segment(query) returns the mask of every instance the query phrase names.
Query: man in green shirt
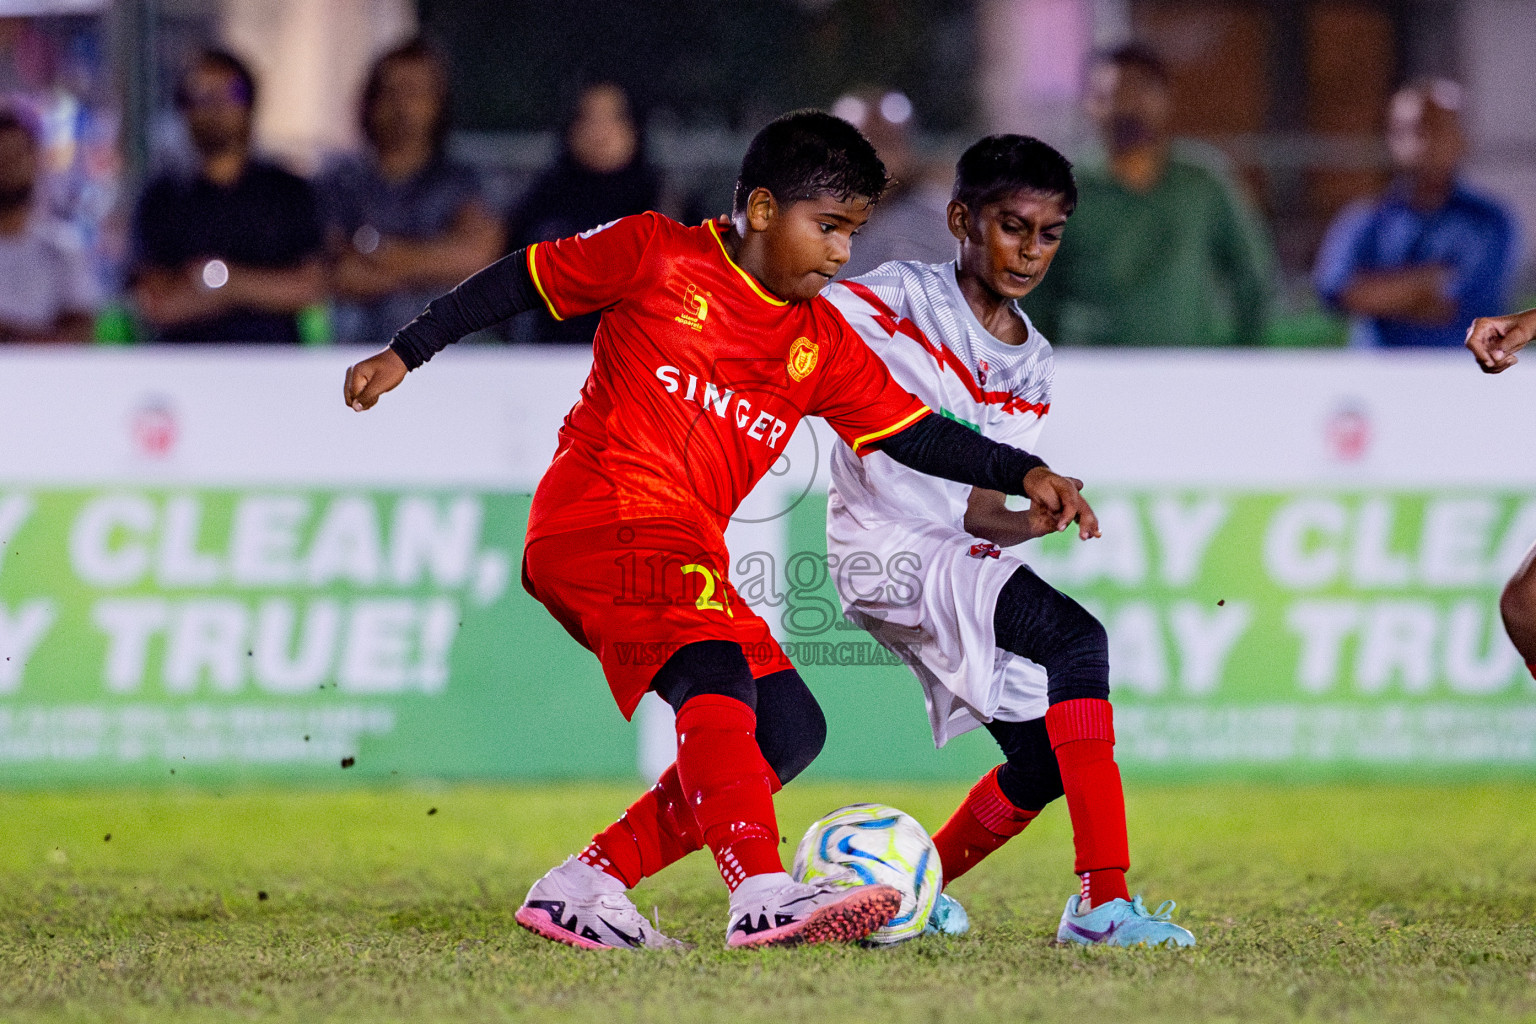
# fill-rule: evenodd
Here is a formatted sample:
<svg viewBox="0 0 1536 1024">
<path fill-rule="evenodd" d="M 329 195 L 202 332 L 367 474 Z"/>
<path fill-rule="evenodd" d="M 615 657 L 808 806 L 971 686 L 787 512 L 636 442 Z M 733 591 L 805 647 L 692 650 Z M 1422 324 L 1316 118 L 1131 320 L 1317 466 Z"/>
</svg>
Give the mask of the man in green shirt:
<svg viewBox="0 0 1536 1024">
<path fill-rule="evenodd" d="M 1214 151 L 1172 139 L 1168 127 L 1170 104 L 1168 72 L 1161 59 L 1141 45 L 1129 45 L 1100 56 L 1091 71 L 1085 105 L 1103 145 L 1076 166 L 1080 199 L 1070 239 L 1061 246 L 1051 272 L 1023 305 L 1033 321 L 1053 343 L 1068 345 L 1171 346 L 1257 345 L 1263 340 L 1272 292 L 1272 251 L 1267 232 Z"/>
</svg>

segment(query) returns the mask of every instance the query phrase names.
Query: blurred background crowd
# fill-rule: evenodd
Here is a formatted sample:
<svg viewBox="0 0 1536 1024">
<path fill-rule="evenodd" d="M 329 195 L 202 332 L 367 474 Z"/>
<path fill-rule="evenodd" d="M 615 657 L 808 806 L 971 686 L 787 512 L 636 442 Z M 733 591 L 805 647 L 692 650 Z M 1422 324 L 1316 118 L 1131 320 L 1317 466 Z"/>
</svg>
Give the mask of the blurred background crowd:
<svg viewBox="0 0 1536 1024">
<path fill-rule="evenodd" d="M 1528 0 L 732 0 L 594 0 L 552 5 L 523 0 L 11 0 L 0 28 L 0 341 L 381 344 L 433 296 L 505 252 L 651 208 L 690 222 L 727 211 L 734 170 L 751 134 L 775 114 L 801 105 L 828 108 L 862 127 L 898 180 L 855 244 L 851 275 L 893 258 L 944 261 L 954 252 L 943 216 L 954 157 L 982 133 L 1017 130 L 1045 138 L 1074 159 L 1082 198 L 1051 274 L 1024 307 L 1058 346 L 1460 346 L 1467 322 L 1531 298 L 1536 188 L 1536 4 Z M 589 344 L 595 324 L 526 315 L 485 343 Z"/>
</svg>

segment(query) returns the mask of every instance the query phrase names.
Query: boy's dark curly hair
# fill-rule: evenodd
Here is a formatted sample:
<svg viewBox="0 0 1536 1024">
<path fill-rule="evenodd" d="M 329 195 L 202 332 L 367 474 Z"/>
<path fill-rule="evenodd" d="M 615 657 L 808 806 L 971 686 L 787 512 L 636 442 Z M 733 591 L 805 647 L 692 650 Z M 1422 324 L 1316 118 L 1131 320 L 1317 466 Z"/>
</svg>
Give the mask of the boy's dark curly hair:
<svg viewBox="0 0 1536 1024">
<path fill-rule="evenodd" d="M 734 211 L 744 212 L 748 198 L 754 189 L 764 187 L 783 205 L 827 194 L 843 201 L 856 196 L 876 202 L 889 185 L 889 177 L 873 146 L 850 122 L 819 110 L 799 110 L 781 116 L 762 129 L 753 139 L 744 158 L 734 192 Z"/>
<path fill-rule="evenodd" d="M 1011 134 L 986 136 L 968 148 L 958 161 L 952 198 L 974 210 L 1016 191 L 1061 196 L 1068 215 L 1077 205 L 1077 190 L 1070 162 L 1051 146 L 1033 137 Z"/>
</svg>

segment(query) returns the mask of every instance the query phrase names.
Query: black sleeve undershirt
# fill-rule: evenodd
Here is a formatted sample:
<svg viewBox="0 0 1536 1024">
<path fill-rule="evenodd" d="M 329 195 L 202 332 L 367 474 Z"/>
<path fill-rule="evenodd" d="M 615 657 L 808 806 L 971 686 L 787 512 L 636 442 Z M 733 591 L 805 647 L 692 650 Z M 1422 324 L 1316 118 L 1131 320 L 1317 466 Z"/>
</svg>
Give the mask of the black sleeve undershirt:
<svg viewBox="0 0 1536 1024">
<path fill-rule="evenodd" d="M 1032 469 L 1047 465 L 1042 459 L 1020 449 L 994 441 L 959 423 L 935 413 L 927 416 L 901 431 L 871 446 L 905 466 L 926 474 L 1012 495 L 1023 495 L 1023 477 Z"/>
<path fill-rule="evenodd" d="M 477 331 L 487 328 L 540 305 L 540 297 L 527 269 L 527 251 L 524 247 L 481 270 L 429 304 L 423 312 L 396 333 L 390 345 L 409 369 L 414 370 L 448 345 Z"/>
</svg>

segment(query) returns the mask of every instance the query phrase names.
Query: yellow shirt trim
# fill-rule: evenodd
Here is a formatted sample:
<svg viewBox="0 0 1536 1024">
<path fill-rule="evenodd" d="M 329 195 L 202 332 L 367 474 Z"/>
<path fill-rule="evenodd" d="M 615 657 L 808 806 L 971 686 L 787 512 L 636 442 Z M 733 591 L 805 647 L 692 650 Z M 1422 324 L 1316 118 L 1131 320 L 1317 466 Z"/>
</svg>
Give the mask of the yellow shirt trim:
<svg viewBox="0 0 1536 1024">
<path fill-rule="evenodd" d="M 526 256 L 528 268 L 531 278 L 539 294 L 545 303 L 552 317 L 557 321 L 561 321 L 565 318 L 558 312 L 540 280 L 536 266 L 535 253 L 539 243 L 534 243 L 528 247 Z"/>
<path fill-rule="evenodd" d="M 730 256 L 719 233 L 714 220 L 709 220 L 707 224 L 710 231 L 717 242 L 726 261 L 742 278 L 757 295 L 769 303 L 776 306 L 785 306 L 789 303 L 772 295 L 763 289 L 754 277 L 738 266 Z"/>
<path fill-rule="evenodd" d="M 884 429 L 857 438 L 852 445 L 852 449 L 856 454 L 866 445 L 897 433 L 917 420 L 931 413 L 931 409 L 926 405 L 898 422 Z"/>
</svg>

